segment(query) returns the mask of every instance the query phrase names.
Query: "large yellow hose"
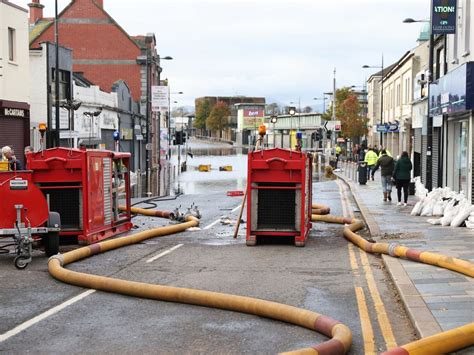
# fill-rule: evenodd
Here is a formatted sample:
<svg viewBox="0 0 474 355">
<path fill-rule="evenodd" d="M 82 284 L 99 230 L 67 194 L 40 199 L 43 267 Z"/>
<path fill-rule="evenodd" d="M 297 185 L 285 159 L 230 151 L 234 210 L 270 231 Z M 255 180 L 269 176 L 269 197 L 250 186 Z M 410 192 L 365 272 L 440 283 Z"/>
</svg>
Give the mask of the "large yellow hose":
<svg viewBox="0 0 474 355">
<path fill-rule="evenodd" d="M 49 272 L 55 278 L 66 283 L 88 288 L 132 296 L 173 302 L 177 302 L 235 311 L 273 319 L 293 324 L 316 331 L 331 338 L 330 340 L 312 347 L 291 352 L 291 354 L 345 354 L 350 348 L 352 341 L 352 334 L 348 327 L 330 318 L 317 313 L 291 306 L 259 299 L 207 291 L 141 283 L 76 272 L 65 269 L 64 266 L 97 254 L 140 242 L 150 238 L 181 232 L 188 228 L 197 226 L 199 222 L 195 217 L 188 217 L 187 221 L 181 224 L 157 228 L 127 236 L 91 245 L 50 258 L 48 265 Z"/>
<path fill-rule="evenodd" d="M 312 222 L 321 222 L 345 224 L 344 235 L 347 239 L 365 251 L 371 253 L 379 253 L 411 260 L 437 266 L 461 273 L 470 277 L 474 277 L 474 265 L 464 260 L 450 257 L 439 254 L 418 251 L 394 244 L 380 243 L 371 243 L 354 232 L 363 229 L 364 225 L 362 221 L 355 219 L 331 216 L 312 215 Z M 383 353 L 385 355 L 425 355 L 444 354 L 456 351 L 463 348 L 474 345 L 474 322 L 464 326 L 430 336 Z"/>
</svg>

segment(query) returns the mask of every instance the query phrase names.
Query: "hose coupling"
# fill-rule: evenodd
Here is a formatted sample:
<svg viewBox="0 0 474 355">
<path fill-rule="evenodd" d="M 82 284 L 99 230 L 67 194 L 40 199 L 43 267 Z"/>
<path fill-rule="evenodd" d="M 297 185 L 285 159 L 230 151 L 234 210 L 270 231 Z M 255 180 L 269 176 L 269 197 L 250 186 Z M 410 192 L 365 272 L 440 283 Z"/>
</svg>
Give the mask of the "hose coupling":
<svg viewBox="0 0 474 355">
<path fill-rule="evenodd" d="M 64 265 L 64 258 L 62 254 L 57 254 L 53 256 L 52 256 L 48 259 L 48 263 L 52 260 L 58 260 L 60 264 L 61 267 L 65 266 Z"/>
<path fill-rule="evenodd" d="M 400 245 L 396 243 L 390 243 L 388 247 L 388 251 L 389 255 L 393 257 L 396 256 L 395 251 L 395 249 Z"/>
</svg>

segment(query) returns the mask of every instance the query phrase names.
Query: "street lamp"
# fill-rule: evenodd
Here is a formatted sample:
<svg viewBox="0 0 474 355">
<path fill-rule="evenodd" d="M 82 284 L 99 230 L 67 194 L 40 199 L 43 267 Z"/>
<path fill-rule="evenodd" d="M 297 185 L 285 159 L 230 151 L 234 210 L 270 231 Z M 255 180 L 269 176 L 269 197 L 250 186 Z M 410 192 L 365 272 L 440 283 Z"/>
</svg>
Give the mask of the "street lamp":
<svg viewBox="0 0 474 355">
<path fill-rule="evenodd" d="M 429 63 L 428 86 L 428 90 L 427 97 L 428 95 L 427 106 L 427 142 L 426 165 L 426 181 L 425 185 L 428 190 L 431 191 L 433 187 L 433 179 L 432 175 L 433 171 L 432 152 L 433 138 L 433 117 L 430 113 L 430 85 L 433 81 L 434 57 L 434 37 L 432 27 L 430 25 L 429 55 Z M 431 23 L 431 20 L 415 20 L 411 18 L 406 18 L 402 23 L 418 23 L 420 22 Z M 447 50 L 445 41 L 445 46 L 444 51 Z"/>
<path fill-rule="evenodd" d="M 380 109 L 380 124 L 383 125 L 383 116 L 384 110 L 383 106 L 384 102 L 383 97 L 383 89 L 384 69 L 384 58 L 382 54 L 382 59 L 381 66 L 374 66 L 364 65 L 361 67 L 365 69 L 372 68 L 376 68 L 381 69 L 381 77 L 380 82 L 381 88 Z M 384 132 L 380 131 L 380 144 L 383 148 L 383 133 Z"/>
<path fill-rule="evenodd" d="M 326 111 L 326 108 L 325 103 L 327 99 L 328 98 L 325 95 L 321 98 L 313 98 L 313 100 L 319 101 L 319 100 L 323 101 L 323 115 Z"/>
<path fill-rule="evenodd" d="M 273 143 L 274 149 L 276 146 L 276 138 L 275 125 L 277 122 L 277 117 L 276 115 L 272 115 L 270 119 L 270 121 L 273 125 Z"/>
<path fill-rule="evenodd" d="M 185 94 L 181 91 L 177 92 L 170 92 L 170 87 L 168 83 L 168 91 L 169 89 L 168 98 L 168 103 L 169 103 L 167 115 L 168 136 L 168 158 L 170 161 L 171 157 L 171 102 L 171 95 L 180 95 Z M 177 101 L 173 101 L 173 103 L 178 103 Z"/>
</svg>

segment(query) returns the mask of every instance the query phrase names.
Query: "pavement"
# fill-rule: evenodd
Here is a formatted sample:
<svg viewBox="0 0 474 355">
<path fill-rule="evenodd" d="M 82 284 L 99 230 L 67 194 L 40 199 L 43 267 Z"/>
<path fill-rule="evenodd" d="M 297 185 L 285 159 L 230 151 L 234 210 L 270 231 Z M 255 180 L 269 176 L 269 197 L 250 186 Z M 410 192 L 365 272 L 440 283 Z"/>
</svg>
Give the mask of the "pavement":
<svg viewBox="0 0 474 355">
<path fill-rule="evenodd" d="M 370 181 L 365 185 L 361 185 L 356 182 L 357 176 L 353 163 L 341 163 L 341 171 L 336 174 L 349 185 L 362 215 L 374 239 L 381 242 L 400 244 L 417 250 L 434 252 L 474 262 L 474 231 L 463 227 L 456 228 L 452 227 L 433 226 L 426 221 L 430 217 L 411 216 L 410 212 L 419 198 L 410 195 L 407 207 L 397 207 L 396 188 L 392 192 L 392 202 L 384 202 L 379 172 L 376 173 L 375 181 Z M 464 275 L 448 270 L 433 266 L 395 258 L 386 255 L 382 257 L 386 268 L 397 288 L 409 316 L 420 337 L 425 337 L 474 322 L 474 280 Z M 474 354 L 474 346 L 457 353 L 462 354 Z"/>
</svg>

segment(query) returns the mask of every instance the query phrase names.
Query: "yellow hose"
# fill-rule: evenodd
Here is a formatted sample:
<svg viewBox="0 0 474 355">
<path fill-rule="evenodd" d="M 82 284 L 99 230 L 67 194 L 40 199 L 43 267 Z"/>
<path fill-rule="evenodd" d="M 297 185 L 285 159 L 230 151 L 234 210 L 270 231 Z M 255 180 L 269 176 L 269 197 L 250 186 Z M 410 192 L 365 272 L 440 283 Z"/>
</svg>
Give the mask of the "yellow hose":
<svg viewBox="0 0 474 355">
<path fill-rule="evenodd" d="M 437 266 L 461 273 L 470 277 L 474 277 L 474 265 L 467 261 L 438 254 L 427 252 L 422 252 L 398 245 L 394 244 L 380 243 L 371 243 L 354 232 L 364 228 L 364 223 L 360 220 L 348 218 L 331 216 L 322 216 L 312 214 L 312 222 L 320 222 L 345 224 L 344 233 L 345 238 L 365 251 L 371 253 L 378 253 L 407 259 Z M 474 345 L 474 323 L 470 323 L 464 326 L 436 334 L 388 351 L 383 353 L 385 355 L 425 355 L 444 354 L 452 352 Z"/>
<path fill-rule="evenodd" d="M 137 297 L 196 305 L 246 313 L 290 323 L 319 332 L 331 338 L 330 340 L 310 348 L 295 351 L 290 354 L 322 354 L 326 351 L 331 351 L 331 354 L 345 354 L 350 348 L 352 341 L 352 334 L 348 327 L 328 317 L 304 309 L 269 301 L 247 297 L 193 289 L 148 284 L 81 273 L 65 269 L 64 266 L 97 254 L 140 242 L 150 238 L 181 232 L 188 228 L 198 226 L 200 221 L 193 217 L 188 217 L 187 221 L 181 224 L 157 228 L 87 246 L 67 253 L 50 258 L 48 265 L 49 272 L 55 278 L 66 283 L 87 288 L 122 294 Z"/>
</svg>

